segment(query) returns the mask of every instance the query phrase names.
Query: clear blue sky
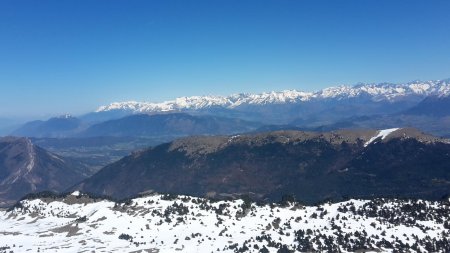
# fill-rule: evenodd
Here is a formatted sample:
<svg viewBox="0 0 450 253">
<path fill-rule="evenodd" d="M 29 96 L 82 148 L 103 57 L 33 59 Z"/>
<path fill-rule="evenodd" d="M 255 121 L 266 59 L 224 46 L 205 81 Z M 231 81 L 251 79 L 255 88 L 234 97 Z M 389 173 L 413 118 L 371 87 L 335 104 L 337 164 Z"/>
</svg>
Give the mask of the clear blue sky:
<svg viewBox="0 0 450 253">
<path fill-rule="evenodd" d="M 134 100 L 160 101 L 181 96 L 213 94 L 222 95 L 240 92 L 257 92 L 286 89 L 315 90 L 337 84 L 353 84 L 359 82 L 401 82 L 419 79 L 441 79 L 450 77 L 450 1 L 410 0 L 298 1 L 249 1 L 243 0 L 173 1 L 65 0 L 45 1 L 1 0 L 0 6 L 0 116 L 39 116 L 64 113 L 80 114 L 94 109 L 100 105 L 115 101 Z"/>
</svg>

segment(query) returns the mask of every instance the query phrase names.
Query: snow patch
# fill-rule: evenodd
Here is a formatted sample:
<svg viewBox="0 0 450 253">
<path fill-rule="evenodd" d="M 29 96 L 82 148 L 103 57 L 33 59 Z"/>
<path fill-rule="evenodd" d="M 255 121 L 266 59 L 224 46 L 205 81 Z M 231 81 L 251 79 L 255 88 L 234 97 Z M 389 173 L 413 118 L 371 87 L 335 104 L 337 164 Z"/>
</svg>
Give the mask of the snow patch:
<svg viewBox="0 0 450 253">
<path fill-rule="evenodd" d="M 368 141 L 364 144 L 364 147 L 366 147 L 377 139 L 381 137 L 382 140 L 386 138 L 388 135 L 397 130 L 401 128 L 391 128 L 389 129 L 379 130 L 377 135 L 373 137 Z"/>
<path fill-rule="evenodd" d="M 70 194 L 73 196 L 79 196 L 82 194 L 78 191 L 75 191 Z"/>
</svg>

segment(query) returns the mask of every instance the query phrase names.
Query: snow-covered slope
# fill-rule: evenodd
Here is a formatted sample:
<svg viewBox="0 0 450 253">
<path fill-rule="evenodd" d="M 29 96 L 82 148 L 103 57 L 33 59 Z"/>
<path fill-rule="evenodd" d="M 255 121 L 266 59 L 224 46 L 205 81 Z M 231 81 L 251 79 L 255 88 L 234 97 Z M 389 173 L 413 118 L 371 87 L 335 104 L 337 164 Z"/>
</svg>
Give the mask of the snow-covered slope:
<svg viewBox="0 0 450 253">
<path fill-rule="evenodd" d="M 258 94 L 236 94 L 224 97 L 222 96 L 203 96 L 181 97 L 174 100 L 159 103 L 130 101 L 126 102 L 115 102 L 108 105 L 99 107 L 95 112 L 103 112 L 117 110 L 123 110 L 135 113 L 148 113 L 193 110 L 205 109 L 213 107 L 218 107 L 232 109 L 240 106 L 251 105 L 283 104 L 288 103 L 298 103 L 312 101 L 320 101 L 329 99 L 340 100 L 367 96 L 373 101 L 387 101 L 391 102 L 413 96 L 425 97 L 430 95 L 445 96 L 450 95 L 450 81 L 427 81 L 425 82 L 417 81 L 404 84 L 391 84 L 387 83 L 375 84 L 361 84 L 353 86 L 339 86 L 327 88 L 314 92 L 305 92 L 294 90 L 288 90 L 277 92 L 270 92 Z"/>
<path fill-rule="evenodd" d="M 260 205 L 242 200 L 211 202 L 205 199 L 183 196 L 155 195 L 143 197 L 120 203 L 98 199 L 92 199 L 77 192 L 62 198 L 45 198 L 23 201 L 12 210 L 0 212 L 0 252 L 152 252 L 282 252 L 307 251 L 350 252 L 366 250 L 389 252 L 419 251 L 424 252 L 446 252 L 450 250 L 448 218 L 450 214 L 448 201 L 434 202 L 415 200 L 351 200 L 339 203 L 308 206 L 286 202 L 284 206 L 271 204 Z"/>
</svg>

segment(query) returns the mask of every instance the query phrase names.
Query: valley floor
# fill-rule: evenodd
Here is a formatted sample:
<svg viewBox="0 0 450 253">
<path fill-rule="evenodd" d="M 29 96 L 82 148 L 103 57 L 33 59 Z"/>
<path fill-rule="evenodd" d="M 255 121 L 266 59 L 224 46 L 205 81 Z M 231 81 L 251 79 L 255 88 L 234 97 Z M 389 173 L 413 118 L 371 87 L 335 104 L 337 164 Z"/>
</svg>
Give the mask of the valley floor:
<svg viewBox="0 0 450 253">
<path fill-rule="evenodd" d="M 283 252 L 306 251 L 350 252 L 366 250 L 388 252 L 410 251 L 415 252 L 450 252 L 450 210 L 448 201 L 434 202 L 418 200 L 389 200 L 385 199 L 369 200 L 351 200 L 339 203 L 327 203 L 316 206 L 307 206 L 289 203 L 282 205 L 269 204 L 259 205 L 241 200 L 215 202 L 204 199 L 185 196 L 153 195 L 134 199 L 121 203 L 91 198 L 76 192 L 63 198 L 45 198 L 22 201 L 11 210 L 0 210 L 0 252 L 212 252 Z"/>
</svg>

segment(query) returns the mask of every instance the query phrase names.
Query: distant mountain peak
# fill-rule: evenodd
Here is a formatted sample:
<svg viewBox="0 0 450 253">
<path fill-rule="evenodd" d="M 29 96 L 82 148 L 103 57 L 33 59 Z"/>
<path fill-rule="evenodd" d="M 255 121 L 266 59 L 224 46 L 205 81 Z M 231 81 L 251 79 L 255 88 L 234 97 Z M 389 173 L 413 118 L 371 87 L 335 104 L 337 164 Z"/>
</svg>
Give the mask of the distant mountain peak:
<svg viewBox="0 0 450 253">
<path fill-rule="evenodd" d="M 70 114 L 65 114 L 61 115 L 54 118 L 65 119 L 69 119 L 76 118 L 74 117 Z"/>
<path fill-rule="evenodd" d="M 20 136 L 37 137 L 60 137 L 72 131 L 75 131 L 80 128 L 82 124 L 81 120 L 68 114 L 67 114 L 51 118 L 45 121 L 40 120 L 28 122 L 23 125 L 11 133 L 14 135 Z"/>
</svg>

